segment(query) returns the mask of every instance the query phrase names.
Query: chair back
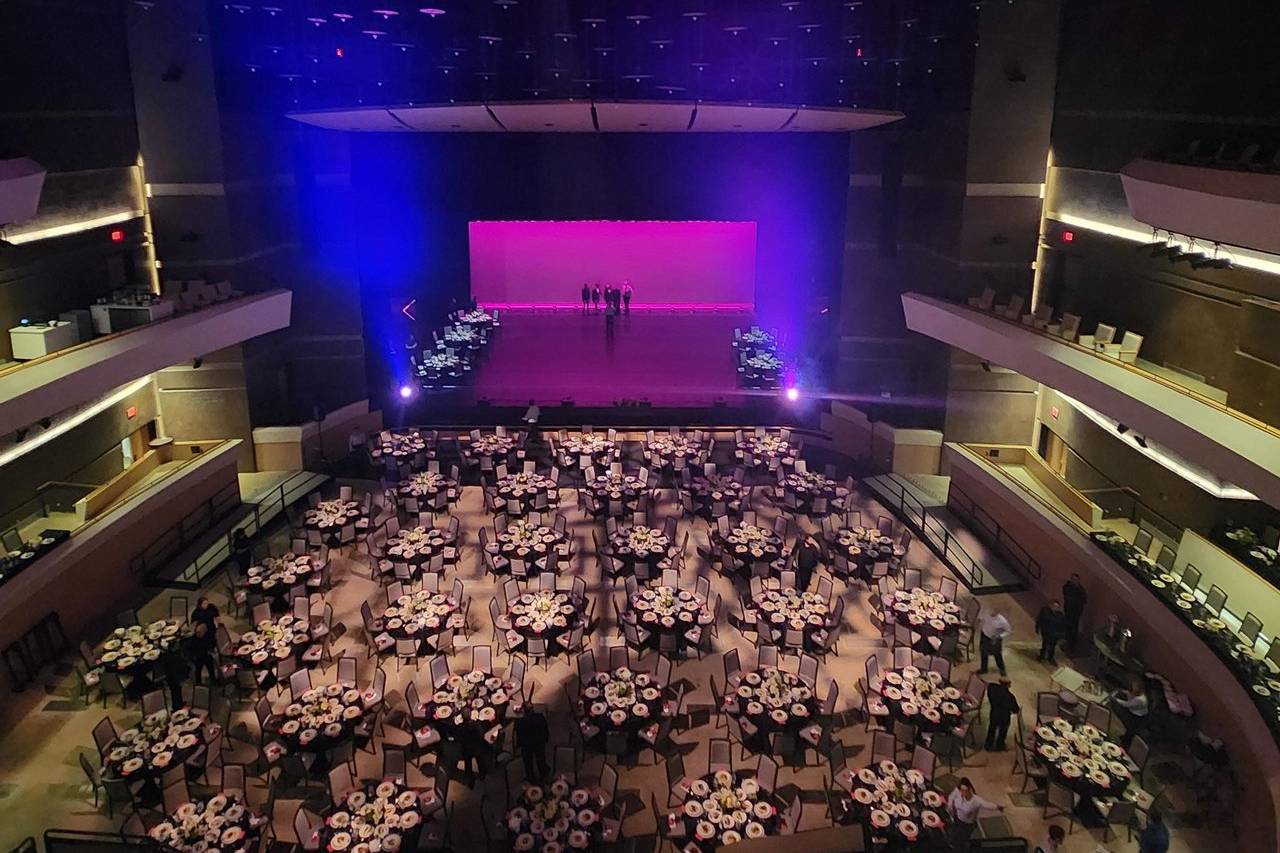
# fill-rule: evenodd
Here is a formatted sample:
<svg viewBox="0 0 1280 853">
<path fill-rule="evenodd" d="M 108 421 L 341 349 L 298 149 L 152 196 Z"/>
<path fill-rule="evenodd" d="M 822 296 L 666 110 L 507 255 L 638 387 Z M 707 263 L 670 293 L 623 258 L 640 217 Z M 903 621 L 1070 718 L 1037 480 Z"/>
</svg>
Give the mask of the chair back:
<svg viewBox="0 0 1280 853">
<path fill-rule="evenodd" d="M 884 760 L 893 760 L 896 754 L 897 742 L 893 733 L 886 731 L 873 731 L 871 754 L 871 763 L 874 764 Z"/>
<path fill-rule="evenodd" d="M 472 660 L 471 669 L 487 673 L 492 673 L 492 647 L 486 644 L 472 646 Z"/>
<path fill-rule="evenodd" d="M 712 773 L 722 770 L 733 772 L 732 754 L 732 746 L 729 740 L 725 738 L 712 738 L 709 743 L 708 773 Z"/>
<path fill-rule="evenodd" d="M 100 754 L 105 754 L 107 750 L 117 739 L 119 734 L 114 722 L 108 717 L 104 716 L 94 727 L 92 731 L 93 738 Z"/>
<path fill-rule="evenodd" d="M 1042 691 L 1037 693 L 1037 700 L 1036 704 L 1037 714 L 1037 721 L 1047 717 L 1055 717 L 1060 716 L 1060 699 L 1057 693 L 1053 692 Z"/>
<path fill-rule="evenodd" d="M 166 814 L 172 814 L 185 804 L 192 802 L 185 777 L 165 786 L 163 792 L 163 804 Z"/>
<path fill-rule="evenodd" d="M 142 698 L 142 711 L 145 716 L 167 709 L 164 691 L 157 689 L 144 694 Z"/>
<path fill-rule="evenodd" d="M 819 665 L 817 658 L 809 654 L 805 653 L 800 656 L 798 676 L 804 681 L 812 687 L 816 685 L 818 673 Z"/>
<path fill-rule="evenodd" d="M 936 754 L 926 747 L 918 744 L 913 751 L 912 756 L 911 767 L 921 772 L 927 781 L 933 780 L 937 759 Z"/>
<path fill-rule="evenodd" d="M 448 659 L 442 655 L 438 655 L 433 657 L 429 665 L 429 672 L 431 676 L 433 688 L 438 688 L 447 681 L 450 675 L 450 671 Z"/>
<path fill-rule="evenodd" d="M 289 677 L 289 687 L 291 699 L 296 702 L 302 694 L 311 689 L 312 685 L 311 681 L 310 670 L 305 669 L 301 669 L 293 672 Z"/>
</svg>

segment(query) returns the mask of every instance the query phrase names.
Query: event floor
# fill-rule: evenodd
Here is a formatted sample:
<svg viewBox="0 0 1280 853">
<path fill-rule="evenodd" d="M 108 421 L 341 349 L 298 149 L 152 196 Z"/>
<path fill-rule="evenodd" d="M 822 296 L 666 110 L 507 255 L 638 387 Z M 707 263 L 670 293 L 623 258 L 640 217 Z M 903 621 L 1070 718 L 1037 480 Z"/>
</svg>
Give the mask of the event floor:
<svg viewBox="0 0 1280 853">
<path fill-rule="evenodd" d="M 739 393 L 731 345 L 733 328 L 749 323 L 751 315 L 735 313 L 661 313 L 639 312 L 616 317 L 613 337 L 607 335 L 604 314 L 563 310 L 555 313 L 503 312 L 501 327 L 476 371 L 473 387 L 476 396 L 488 398 L 494 405 L 517 405 L 533 399 L 544 405 L 571 396 L 577 406 L 607 406 L 623 398 L 649 400 L 656 406 L 710 406 L 717 397 L 730 397 Z"/>
<path fill-rule="evenodd" d="M 46 688 L 24 692 L 0 738 L 0 850 L 14 848 L 21 839 L 50 827 L 108 831 L 121 825 L 96 807 L 77 760 L 82 753 L 95 757 L 91 729 L 105 713 L 125 727 L 139 720 L 138 707 L 84 705 L 69 666 L 48 677 Z M 712 674 L 720 679 L 722 652 L 737 647 L 746 666 L 757 659 L 752 643 L 724 620 L 737 609 L 738 592 L 729 580 L 713 573 L 693 549 L 707 546 L 706 522 L 682 520 L 679 527 L 690 532 L 689 564 L 683 581 L 692 585 L 694 572 L 709 573 L 713 590 L 724 596 L 725 606 L 713 655 L 678 662 L 673 676 L 692 690 L 686 701 L 690 714 L 672 735 L 690 771 L 707 766 L 709 739 L 725 735 L 710 719 Z M 868 593 L 862 586 L 836 587 L 846 601 L 846 628 L 837 654 L 821 666 L 820 694 L 831 679 L 841 686 L 837 711 L 846 714 L 834 733 L 845 744 L 853 766 L 867 762 L 870 737 L 856 717 L 857 683 L 867 655 L 887 651 L 869 618 Z M 1206 850 L 1219 846 L 1230 833 L 1211 818 L 1214 809 L 1231 807 L 1200 798 L 1187 786 L 1187 760 L 1157 751 L 1147 773 L 1148 788 L 1161 790 L 1172 814 L 1173 851 Z M 385 592 L 369 578 L 364 554 L 345 551 L 334 555 L 334 588 L 326 597 L 335 610 L 335 656 L 348 653 L 358 658 L 360 683 L 368 683 L 378 661 L 367 658 L 358 628 L 363 601 L 381 610 Z M 476 530 L 490 522 L 477 487 L 468 486 L 453 513 L 461 522 L 465 540 L 457 571 L 473 601 L 471 638 L 459 641 L 452 663 L 458 668 L 470 661 L 470 643 L 493 643 L 487 607 L 498 586 L 481 571 Z M 960 774 L 972 778 L 981 794 L 1004 806 L 1014 833 L 1039 844 L 1044 838 L 1041 798 L 1019 793 L 1022 781 L 1010 774 L 1013 752 L 991 753 L 973 752 L 960 773 L 943 777 L 952 785 Z M 1034 716 L 1036 690 L 1048 689 L 1052 668 L 1037 661 L 1031 614 L 1040 604 L 1032 594 L 983 596 L 983 608 L 999 608 L 1009 616 L 1015 631 L 1005 650 L 1014 689 L 1028 717 Z M 661 763 L 620 767 L 619 796 L 630 804 L 623 834 L 640 838 L 639 851 L 652 850 L 655 821 L 649 806 L 651 795 L 666 803 L 666 783 Z M 504 787 L 499 770 L 472 786 L 457 777 L 450 785 L 454 851 L 484 851 L 480 820 L 483 803 L 500 808 Z M 569 742 L 572 726 L 561 685 L 573 684 L 573 665 L 562 658 L 529 669 L 534 701 L 548 707 L 554 742 Z M 565 490 L 565 514 L 580 553 L 571 571 L 584 577 L 590 595 L 605 597 L 611 589 L 601 577 L 592 544 L 592 522 L 573 506 L 573 491 Z M 783 769 L 778 781 L 789 791 L 798 790 L 804 801 L 801 830 L 827 826 L 821 792 L 828 778 L 825 765 Z M 405 688 L 411 678 L 423 683 L 427 673 L 386 661 L 388 703 L 393 709 L 383 744 L 403 744 L 409 739 L 402 727 Z M 257 728 L 250 705 L 236 705 L 228 763 L 252 763 L 256 754 Z M 320 787 L 283 790 L 275 806 L 274 823 L 281 842 L 293 842 L 292 816 L 300 800 L 319 808 L 325 795 Z M 909 564 L 920 568 L 931 587 L 947 571 L 918 540 L 910 546 Z M 609 608 L 600 603 L 601 629 L 590 640 L 599 651 L 619 641 Z M 1076 828 L 1063 849 L 1069 853 L 1093 852 L 1103 833 Z M 360 775 L 371 779 L 381 774 L 381 747 L 377 755 L 357 752 Z M 269 535 L 255 539 L 255 547 L 288 548 L 287 532 L 277 524 Z M 142 606 L 143 618 L 158 618 L 168 611 L 164 593 Z M 888 514 L 882 506 L 865 494 L 856 501 L 866 519 Z M 249 798 L 261 806 L 267 795 L 260 779 L 249 780 Z M 1103 848 L 1117 853 L 1137 849 L 1122 833 Z M 225 587 L 220 577 L 207 592 L 225 612 Z M 589 752 L 582 773 L 594 779 L 602 758 Z M 669 492 L 656 513 L 660 517 L 678 512 Z M 954 679 L 962 685 L 975 664 L 958 663 Z M 227 616 L 233 634 L 247 630 L 246 619 Z M 757 504 L 762 519 L 772 519 L 777 510 L 764 501 Z M 335 668 L 313 673 L 317 684 L 333 680 Z M 1093 663 L 1083 657 L 1071 663 L 1089 672 Z M 755 767 L 755 755 L 738 756 L 744 767 Z M 649 652 L 639 666 L 652 668 L 656 655 Z M 507 659 L 495 656 L 495 667 L 505 669 Z M 357 480 L 357 490 L 374 484 Z"/>
</svg>

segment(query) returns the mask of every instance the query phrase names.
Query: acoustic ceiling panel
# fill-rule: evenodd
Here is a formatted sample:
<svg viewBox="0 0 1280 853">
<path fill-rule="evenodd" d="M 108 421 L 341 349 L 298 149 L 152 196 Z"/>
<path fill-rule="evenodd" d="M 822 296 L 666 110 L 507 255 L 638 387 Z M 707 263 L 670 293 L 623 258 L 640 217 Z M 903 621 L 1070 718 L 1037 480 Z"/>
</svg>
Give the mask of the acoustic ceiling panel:
<svg viewBox="0 0 1280 853">
<path fill-rule="evenodd" d="M 567 102 L 491 104 L 489 108 L 507 131 L 514 132 L 594 132 L 595 128 L 591 115 L 591 102 Z"/>
<path fill-rule="evenodd" d="M 600 132 L 683 132 L 688 128 L 694 105 L 687 103 L 638 102 L 597 102 L 595 106 Z"/>
</svg>

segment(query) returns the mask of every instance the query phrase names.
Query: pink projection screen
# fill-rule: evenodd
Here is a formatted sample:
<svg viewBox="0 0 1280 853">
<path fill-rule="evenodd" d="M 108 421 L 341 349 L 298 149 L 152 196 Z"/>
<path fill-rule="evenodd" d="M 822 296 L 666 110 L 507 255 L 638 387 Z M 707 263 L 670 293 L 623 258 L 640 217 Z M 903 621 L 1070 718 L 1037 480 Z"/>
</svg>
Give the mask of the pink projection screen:
<svg viewBox="0 0 1280 853">
<path fill-rule="evenodd" d="M 472 298 L 482 305 L 579 305 L 583 282 L 620 285 L 628 279 L 634 289 L 633 306 L 712 306 L 751 309 L 755 302 L 756 223 L 743 221 L 473 221 L 468 224 Z"/>
</svg>

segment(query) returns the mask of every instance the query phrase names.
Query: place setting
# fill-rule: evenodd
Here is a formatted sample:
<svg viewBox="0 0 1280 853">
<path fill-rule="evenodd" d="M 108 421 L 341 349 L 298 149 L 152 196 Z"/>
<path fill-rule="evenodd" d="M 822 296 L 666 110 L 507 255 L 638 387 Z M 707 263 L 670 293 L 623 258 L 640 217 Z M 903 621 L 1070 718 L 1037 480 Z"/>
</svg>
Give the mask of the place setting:
<svg viewBox="0 0 1280 853">
<path fill-rule="evenodd" d="M 551 506 L 559 501 L 552 499 L 552 493 L 558 494 L 558 484 L 548 476 L 532 472 L 521 472 L 499 477 L 494 487 L 494 492 L 502 509 L 510 514 L 516 509 L 520 515 L 536 509 L 536 499 L 541 495 L 546 501 L 546 505 Z"/>
<path fill-rule="evenodd" d="M 511 849 L 520 853 L 555 853 L 567 850 L 593 850 L 605 841 L 605 832 L 600 803 L 591 789 L 575 785 L 566 775 L 560 775 L 544 786 L 525 781 L 503 818 L 511 841 Z"/>
<path fill-rule="evenodd" d="M 301 665 L 307 663 L 306 651 L 311 647 L 312 634 L 309 621 L 295 617 L 291 614 L 284 614 L 275 619 L 261 621 L 234 641 L 232 647 L 237 665 L 242 668 L 257 672 L 260 687 L 270 686 L 274 669 L 282 661 L 295 657 Z"/>
<path fill-rule="evenodd" d="M 359 689 L 336 683 L 307 689 L 294 700 L 289 701 L 279 713 L 273 715 L 268 722 L 271 729 L 285 744 L 289 752 L 323 753 L 354 737 L 366 712 Z"/>
<path fill-rule="evenodd" d="M 948 683 L 941 673 L 912 666 L 882 670 L 869 685 L 870 689 L 880 696 L 892 717 L 914 727 L 921 733 L 960 733 L 964 731 L 966 707 L 962 691 Z"/>
<path fill-rule="evenodd" d="M 762 587 L 752 598 L 752 605 L 774 633 L 768 639 L 780 645 L 787 645 L 788 632 L 799 632 L 803 639 L 803 647 L 807 649 L 820 648 L 831 612 L 830 605 L 826 598 L 816 593 L 783 588 Z"/>
<path fill-rule="evenodd" d="M 116 740 L 103 751 L 103 775 L 109 778 L 131 781 L 153 779 L 163 775 L 172 768 L 181 766 L 202 750 L 217 727 L 206 730 L 205 720 L 185 708 L 173 711 L 161 709 L 147 715 L 136 725 L 120 732 Z"/>
<path fill-rule="evenodd" d="M 747 487 L 734 477 L 714 474 L 705 474 L 692 477 L 687 486 L 687 492 L 697 513 L 705 518 L 714 519 L 720 515 L 739 515 L 747 506 L 743 500 L 748 492 Z"/>
<path fill-rule="evenodd" d="M 262 831 L 268 820 L 248 806 L 239 793 L 221 792 L 205 799 L 184 803 L 147 831 L 147 836 L 160 850 L 172 853 L 251 853 L 260 849 Z"/>
<path fill-rule="evenodd" d="M 687 840 L 682 848 L 683 853 L 709 853 L 745 840 L 759 839 L 779 834 L 780 825 L 779 803 L 773 794 L 762 789 L 756 778 L 739 771 L 721 769 L 693 780 L 685 793 L 681 806 L 667 816 L 668 832 L 675 837 Z"/>
<path fill-rule="evenodd" d="M 617 667 L 605 672 L 596 672 L 580 688 L 578 707 L 579 724 L 585 742 L 593 744 L 601 751 L 606 751 L 610 737 L 621 737 L 627 753 L 634 753 L 642 743 L 653 744 L 663 721 L 673 715 L 669 691 L 662 688 L 652 673 L 637 671 L 630 667 Z"/>
<path fill-rule="evenodd" d="M 444 509 L 457 499 L 459 486 L 456 480 L 437 471 L 422 471 L 413 474 L 396 485 L 396 493 L 402 508 L 408 513 L 409 508 L 406 504 L 409 499 L 416 501 L 420 507 L 425 506 L 434 509 Z"/>
<path fill-rule="evenodd" d="M 705 597 L 694 591 L 663 585 L 657 585 L 639 589 L 628 596 L 628 607 L 622 617 L 651 633 L 654 647 L 666 646 L 661 639 L 664 635 L 671 638 L 671 646 L 680 651 L 687 645 L 697 645 L 695 638 L 701 639 L 701 629 L 711 623 L 711 615 Z"/>
<path fill-rule="evenodd" d="M 918 769 L 902 767 L 892 760 L 883 760 L 859 769 L 853 776 L 850 791 L 840 796 L 844 813 L 837 818 L 843 823 L 857 823 L 863 826 L 876 849 L 909 849 L 918 846 L 922 849 L 948 849 L 947 834 L 950 818 L 946 808 L 946 797 Z"/>
<path fill-rule="evenodd" d="M 781 559 L 784 545 L 783 538 L 773 530 L 743 521 L 729 528 L 728 533 L 723 533 L 718 530 L 713 533 L 713 537 L 720 545 L 722 554 L 727 560 L 730 570 L 738 572 L 749 572 L 752 565 L 759 563 L 771 564 Z"/>
<path fill-rule="evenodd" d="M 106 671 L 137 677 L 144 676 L 156 667 L 162 655 L 179 644 L 185 636 L 189 636 L 189 628 L 176 619 L 160 619 L 144 625 L 134 625 L 115 628 L 103 643 L 95 664 Z"/>
<path fill-rule="evenodd" d="M 568 557 L 569 543 L 567 536 L 551 527 L 522 519 L 518 519 L 509 523 L 506 529 L 495 536 L 495 541 L 488 546 L 495 552 L 510 561 L 519 560 L 540 570 L 550 570 L 545 557 L 554 550 L 559 557 Z M 559 565 L 562 560 L 555 560 L 555 566 Z"/>
<path fill-rule="evenodd" d="M 259 564 L 250 565 L 243 582 L 246 591 L 259 594 L 271 601 L 272 609 L 277 611 L 287 609 L 289 605 L 289 593 L 300 584 L 306 585 L 315 567 L 315 562 L 309 554 L 295 554 L 290 552 L 279 556 L 264 558 Z"/>
<path fill-rule="evenodd" d="M 671 559 L 670 553 L 674 543 L 664 531 L 645 525 L 620 525 L 607 536 L 608 554 L 621 563 L 624 569 L 634 574 L 636 565 L 642 563 L 647 565 L 647 576 L 654 576 L 664 569 L 670 567 Z"/>
<path fill-rule="evenodd" d="M 701 458 L 704 451 L 704 443 L 696 438 L 682 434 L 658 433 L 646 440 L 645 449 L 650 461 L 657 460 L 663 467 L 672 467 L 679 459 L 686 467 Z"/>
<path fill-rule="evenodd" d="M 304 522 L 307 527 L 330 535 L 336 535 L 343 526 L 350 525 L 361 527 L 368 524 L 364 505 L 354 500 L 344 499 L 331 499 L 320 501 L 304 512 Z"/>
<path fill-rule="evenodd" d="M 723 711 L 740 720 L 744 734 L 755 746 L 757 750 L 767 750 L 772 734 L 786 734 L 798 739 L 801 732 L 813 723 L 818 707 L 814 686 L 806 682 L 796 674 L 774 666 L 762 666 L 757 669 L 734 674 L 726 684 Z"/>
<path fill-rule="evenodd" d="M 403 780 L 388 779 L 369 783 L 346 794 L 341 801 L 330 809 L 317 833 L 320 849 L 333 853 L 397 853 L 417 850 L 424 822 L 443 807 L 439 793 L 434 788 L 418 789 L 408 787 Z"/>
<path fill-rule="evenodd" d="M 576 628 L 585 627 L 586 622 L 583 601 L 576 599 L 567 592 L 554 590 L 532 590 L 523 593 L 507 606 L 507 615 L 512 627 L 508 634 L 508 644 L 511 649 L 518 649 L 530 639 L 545 641 L 548 654 L 553 652 L 556 641 L 563 640 Z"/>
<path fill-rule="evenodd" d="M 425 566 L 430 566 L 432 560 L 438 556 L 442 558 L 442 563 L 456 561 L 456 540 L 445 530 L 432 527 L 417 526 L 408 528 L 402 528 L 394 535 L 387 538 L 382 547 L 383 559 L 393 564 L 398 562 L 407 564 L 411 570 L 411 575 L 415 574 Z M 393 567 L 386 566 L 383 573 L 389 573 Z"/>
<path fill-rule="evenodd" d="M 383 610 L 382 621 L 384 631 L 394 640 L 407 640 L 415 642 L 419 658 L 434 653 L 436 637 L 447 629 L 460 630 L 464 627 L 461 603 L 446 593 L 417 590 L 400 596 Z"/>
<path fill-rule="evenodd" d="M 947 599 L 939 592 L 919 587 L 908 589 L 896 589 L 881 597 L 881 606 L 886 622 L 904 625 L 920 637 L 913 647 L 918 651 L 928 654 L 935 653 L 941 637 L 957 635 L 961 626 L 962 616 L 959 605 Z"/>
<path fill-rule="evenodd" d="M 428 456 L 433 455 L 433 439 L 417 428 L 388 430 L 384 431 L 371 441 L 370 455 L 374 461 L 390 461 L 396 464 L 409 463 L 419 459 L 425 461 Z"/>
</svg>

